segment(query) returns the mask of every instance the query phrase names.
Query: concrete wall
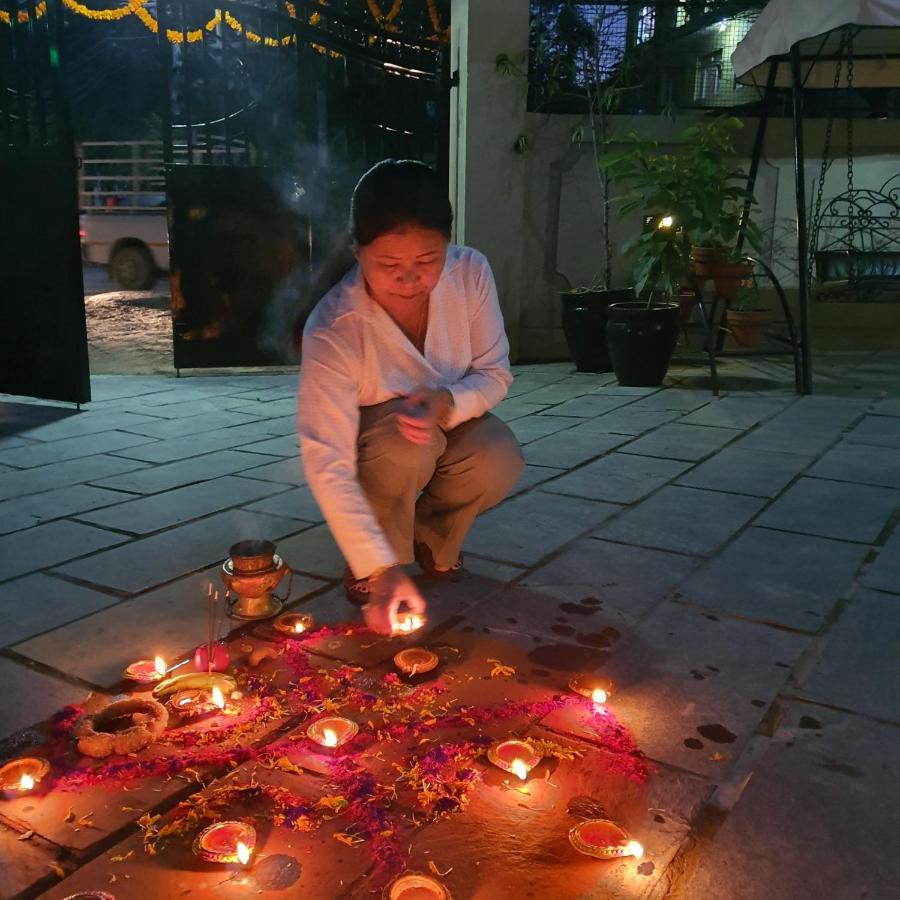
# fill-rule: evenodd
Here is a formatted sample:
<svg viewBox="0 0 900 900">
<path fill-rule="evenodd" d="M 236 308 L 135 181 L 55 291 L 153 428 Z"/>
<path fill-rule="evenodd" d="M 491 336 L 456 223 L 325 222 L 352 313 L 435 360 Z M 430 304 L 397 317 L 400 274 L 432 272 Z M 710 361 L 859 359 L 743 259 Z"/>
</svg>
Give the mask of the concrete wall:
<svg viewBox="0 0 900 900">
<path fill-rule="evenodd" d="M 515 360 L 524 361 L 568 358 L 559 318 L 558 290 L 591 283 L 602 274 L 602 194 L 590 144 L 572 144 L 572 129 L 582 121 L 577 117 L 528 113 L 522 80 L 495 73 L 494 61 L 498 52 L 513 54 L 527 47 L 528 0 L 453 0 L 453 52 L 460 71 L 460 87 L 454 91 L 452 185 L 458 220 L 457 239 L 485 252 L 494 269 Z M 791 122 L 771 119 L 757 185 L 757 219 L 766 229 L 769 245 L 765 254 L 788 289 L 796 286 L 796 229 Z M 857 306 L 815 304 L 812 315 L 814 338 L 819 347 L 900 346 L 900 305 L 883 305 L 873 310 Z M 877 188 L 899 171 L 900 122 L 868 120 L 855 123 L 855 185 Z M 674 148 L 688 116 L 673 121 L 659 116 L 613 117 L 613 133 L 636 132 L 661 142 L 661 151 Z M 630 267 L 620 248 L 640 228 L 639 215 L 624 219 L 612 216 L 613 274 L 611 288 L 631 284 Z M 806 123 L 808 198 L 813 203 L 824 137 L 824 119 Z M 845 128 L 835 123 L 832 153 L 837 157 L 826 178 L 824 199 L 846 190 Z M 735 141 L 741 160 L 747 166 L 757 122 L 749 119 Z M 513 149 L 518 135 L 527 134 L 528 150 L 522 155 Z"/>
</svg>

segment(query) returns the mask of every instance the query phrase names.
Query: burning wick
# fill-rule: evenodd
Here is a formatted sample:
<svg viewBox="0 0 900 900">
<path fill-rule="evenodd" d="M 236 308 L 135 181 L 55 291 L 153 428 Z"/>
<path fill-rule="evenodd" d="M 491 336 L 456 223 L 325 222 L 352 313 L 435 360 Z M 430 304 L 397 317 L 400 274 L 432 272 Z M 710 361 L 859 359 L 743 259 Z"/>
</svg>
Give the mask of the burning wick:
<svg viewBox="0 0 900 900">
<path fill-rule="evenodd" d="M 591 696 L 594 708 L 595 711 L 602 710 L 607 698 L 607 692 L 600 688 L 595 688 L 592 692 Z"/>
<path fill-rule="evenodd" d="M 335 731 L 329 728 L 323 728 L 322 744 L 327 747 L 336 747 L 338 742 L 337 739 L 337 735 Z"/>
<path fill-rule="evenodd" d="M 225 699 L 219 687 L 214 685 L 212 688 L 212 700 L 216 707 L 221 710 L 225 708 Z"/>
<path fill-rule="evenodd" d="M 639 859 L 644 855 L 644 850 L 642 846 L 638 841 L 630 840 L 626 845 L 623 852 L 623 855 L 630 855 Z"/>
<path fill-rule="evenodd" d="M 31 791 L 35 786 L 35 780 L 30 774 L 23 774 L 20 779 L 18 787 L 19 791 Z"/>
<path fill-rule="evenodd" d="M 517 758 L 513 760 L 510 766 L 510 771 L 522 781 L 526 780 L 528 773 L 528 769 L 525 763 L 522 759 Z"/>
<path fill-rule="evenodd" d="M 396 630 L 403 633 L 409 633 L 423 626 L 423 620 L 420 616 L 413 614 L 407 614 L 398 624 Z"/>
<path fill-rule="evenodd" d="M 245 866 L 249 863 L 251 852 L 248 846 L 239 840 L 236 845 L 236 854 L 241 865 Z"/>
<path fill-rule="evenodd" d="M 165 675 L 167 670 L 166 668 L 166 664 L 163 658 L 157 655 L 154 660 L 154 667 L 157 674 L 161 677 Z"/>
<path fill-rule="evenodd" d="M 303 633 L 305 630 L 304 624 L 299 621 L 295 623 L 293 631 L 296 633 Z"/>
</svg>

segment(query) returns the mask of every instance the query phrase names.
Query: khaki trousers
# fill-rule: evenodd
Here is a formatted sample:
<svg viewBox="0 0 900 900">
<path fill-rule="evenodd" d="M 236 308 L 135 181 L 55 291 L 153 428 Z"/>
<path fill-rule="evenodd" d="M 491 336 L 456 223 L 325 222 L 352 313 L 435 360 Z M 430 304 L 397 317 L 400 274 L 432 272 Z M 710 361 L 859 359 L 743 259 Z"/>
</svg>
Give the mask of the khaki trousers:
<svg viewBox="0 0 900 900">
<path fill-rule="evenodd" d="M 405 402 L 399 398 L 378 405 L 361 408 L 358 444 L 358 479 L 378 521 L 400 562 L 404 564 L 414 561 L 413 540 L 427 544 L 437 565 L 449 567 L 456 563 L 465 537 L 476 516 L 504 499 L 521 475 L 524 463 L 518 441 L 505 423 L 489 413 L 463 423 L 446 433 L 437 427 L 433 428 L 429 444 L 417 445 L 406 440 L 398 431 L 396 417 Z"/>
</svg>

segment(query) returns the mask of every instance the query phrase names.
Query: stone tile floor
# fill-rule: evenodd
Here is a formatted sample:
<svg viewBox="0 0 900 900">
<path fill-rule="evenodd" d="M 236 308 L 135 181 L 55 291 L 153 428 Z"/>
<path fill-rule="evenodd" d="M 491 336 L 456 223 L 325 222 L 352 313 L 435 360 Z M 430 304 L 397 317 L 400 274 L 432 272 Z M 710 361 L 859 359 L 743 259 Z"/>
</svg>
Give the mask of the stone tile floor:
<svg viewBox="0 0 900 900">
<path fill-rule="evenodd" d="M 703 370 L 675 366 L 663 390 L 618 388 L 612 376 L 575 374 L 569 364 L 518 366 L 510 396 L 497 410 L 523 442 L 528 468 L 513 496 L 478 520 L 467 543 L 468 578 L 455 585 L 422 585 L 429 603 L 428 643 L 439 653 L 446 708 L 546 700 L 562 691 L 571 673 L 596 668 L 617 684 L 609 708 L 654 767 L 643 785 L 623 776 L 590 711 L 576 703 L 477 726 L 486 738 L 513 733 L 552 739 L 585 752 L 581 760 L 543 762 L 520 796 L 485 765 L 466 811 L 417 829 L 411 797 L 396 797 L 405 861 L 421 871 L 434 862 L 458 898 L 847 898 L 900 896 L 900 866 L 890 849 L 900 838 L 893 760 L 900 754 L 900 695 L 897 677 L 900 613 L 900 353 L 885 352 L 818 356 L 814 396 L 794 396 L 787 366 L 755 359 L 723 365 L 724 394 L 714 399 Z M 343 564 L 304 482 L 293 431 L 293 374 L 97 377 L 87 409 L 0 396 L 0 759 L 16 755 L 48 736 L 40 723 L 66 703 L 101 704 L 117 693 L 123 664 L 152 654 L 178 661 L 205 638 L 204 592 L 232 543 L 247 536 L 270 536 L 295 572 L 290 603 L 333 625 L 355 617 L 336 586 Z M 309 832 L 263 828 L 257 863 L 243 876 L 198 865 L 178 846 L 147 857 L 133 823 L 148 810 L 170 822 L 173 804 L 197 789 L 185 779 L 154 774 L 115 788 L 45 789 L 30 797 L 0 800 L 0 897 L 62 897 L 90 887 L 124 897 L 233 896 L 275 892 L 318 898 L 374 896 L 382 888 L 366 847 L 331 840 L 342 828 L 340 816 Z M 291 706 L 277 734 L 296 769 L 261 765 L 276 733 L 263 727 L 243 739 L 250 751 L 230 774 L 207 758 L 196 765 L 206 785 L 261 782 L 319 798 L 328 790 L 329 769 L 291 738 L 309 711 Z M 574 854 L 565 838 L 575 799 L 588 797 L 632 830 L 648 849 L 643 862 L 602 863 Z M 391 695 L 381 684 L 396 644 L 340 634 L 307 645 L 320 678 L 343 663 L 361 666 L 371 696 Z M 417 750 L 413 741 L 360 748 L 361 765 L 374 774 Z M 270 627 L 259 623 L 234 638 L 234 649 L 272 640 Z M 456 742 L 472 730 L 438 720 L 428 738 Z M 275 661 L 262 669 L 285 689 L 294 683 Z M 515 667 L 516 676 L 489 677 L 490 658 Z M 55 762 L 77 763 L 70 748 Z"/>
</svg>

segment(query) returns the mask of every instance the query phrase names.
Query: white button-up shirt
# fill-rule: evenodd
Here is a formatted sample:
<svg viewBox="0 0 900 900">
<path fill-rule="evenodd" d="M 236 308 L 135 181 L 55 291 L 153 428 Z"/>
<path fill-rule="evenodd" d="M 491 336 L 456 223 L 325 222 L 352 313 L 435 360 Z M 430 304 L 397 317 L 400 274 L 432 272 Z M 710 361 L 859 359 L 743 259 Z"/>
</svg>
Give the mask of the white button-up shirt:
<svg viewBox="0 0 900 900">
<path fill-rule="evenodd" d="M 455 403 L 444 426 L 446 431 L 484 413 L 504 398 L 512 380 L 508 360 L 509 348 L 492 273 L 486 258 L 474 249 L 449 245 L 442 275 L 430 296 L 424 354 L 417 349 L 385 311 L 368 294 L 358 265 L 319 301 L 305 325 L 302 344 L 298 424 L 302 459 L 309 486 L 354 576 L 360 578 L 398 561 L 375 517 L 357 478 L 357 445 L 361 408 L 411 394 L 417 387 L 448 388 Z"/>
</svg>

